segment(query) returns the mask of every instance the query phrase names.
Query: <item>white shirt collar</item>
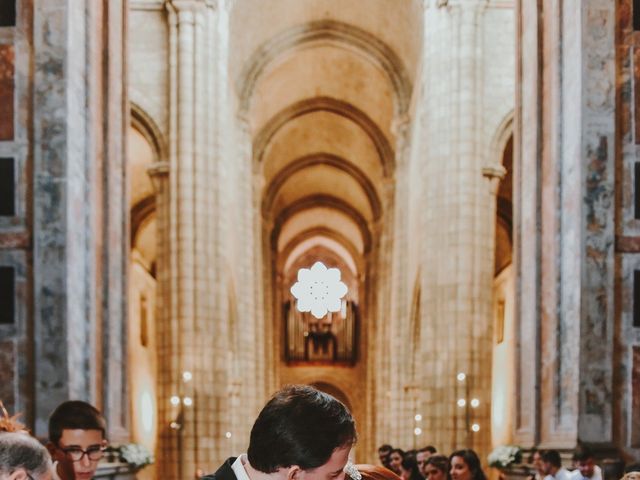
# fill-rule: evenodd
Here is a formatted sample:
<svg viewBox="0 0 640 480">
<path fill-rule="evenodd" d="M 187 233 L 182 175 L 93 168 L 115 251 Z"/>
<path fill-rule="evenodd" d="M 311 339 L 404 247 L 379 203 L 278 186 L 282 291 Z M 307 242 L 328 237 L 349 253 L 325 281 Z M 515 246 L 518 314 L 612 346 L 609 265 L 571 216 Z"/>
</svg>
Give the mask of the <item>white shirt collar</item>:
<svg viewBox="0 0 640 480">
<path fill-rule="evenodd" d="M 232 469 L 235 475 L 237 480 L 250 480 L 250 479 L 243 465 L 247 462 L 247 454 L 240 454 L 236 459 L 232 465 Z"/>
</svg>

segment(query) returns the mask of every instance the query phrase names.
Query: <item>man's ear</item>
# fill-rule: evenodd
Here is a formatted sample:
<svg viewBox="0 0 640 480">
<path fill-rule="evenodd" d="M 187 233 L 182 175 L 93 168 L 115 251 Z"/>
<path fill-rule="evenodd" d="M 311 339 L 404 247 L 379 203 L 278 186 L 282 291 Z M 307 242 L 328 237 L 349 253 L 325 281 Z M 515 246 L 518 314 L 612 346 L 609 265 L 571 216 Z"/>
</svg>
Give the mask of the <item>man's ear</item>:
<svg viewBox="0 0 640 480">
<path fill-rule="evenodd" d="M 8 480 L 28 480 L 28 476 L 26 470 L 23 468 L 18 468 L 8 476 Z"/>
<path fill-rule="evenodd" d="M 303 476 L 303 471 L 298 465 L 294 465 L 288 468 L 286 480 L 302 480 Z"/>
</svg>

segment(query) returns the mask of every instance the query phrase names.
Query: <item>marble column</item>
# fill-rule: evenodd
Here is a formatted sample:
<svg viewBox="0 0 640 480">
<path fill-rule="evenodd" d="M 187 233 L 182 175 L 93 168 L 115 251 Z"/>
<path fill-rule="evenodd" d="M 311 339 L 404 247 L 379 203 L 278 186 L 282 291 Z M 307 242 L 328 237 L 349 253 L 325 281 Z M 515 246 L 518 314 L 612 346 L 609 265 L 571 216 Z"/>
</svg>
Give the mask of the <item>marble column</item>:
<svg viewBox="0 0 640 480">
<path fill-rule="evenodd" d="M 571 1 L 559 3 L 546 2 L 543 10 L 527 1 L 518 1 L 519 15 L 518 49 L 528 55 L 520 55 L 515 134 L 516 211 L 515 215 L 516 279 L 519 298 L 518 401 L 516 407 L 516 441 L 521 444 L 573 448 L 578 441 L 606 446 L 612 444 L 615 308 L 614 296 L 615 74 L 615 4 L 606 0 Z"/>
<path fill-rule="evenodd" d="M 33 157 L 33 232 L 34 402 L 35 434 L 46 435 L 48 416 L 57 404 L 71 398 L 87 400 L 97 405 L 108 418 L 111 438 L 116 441 L 127 440 L 126 337 L 127 208 L 124 166 L 126 146 L 125 133 L 128 124 L 126 104 L 125 19 L 127 10 L 125 1 L 101 3 L 79 0 L 34 1 L 33 10 L 33 135 L 31 144 Z"/>
</svg>

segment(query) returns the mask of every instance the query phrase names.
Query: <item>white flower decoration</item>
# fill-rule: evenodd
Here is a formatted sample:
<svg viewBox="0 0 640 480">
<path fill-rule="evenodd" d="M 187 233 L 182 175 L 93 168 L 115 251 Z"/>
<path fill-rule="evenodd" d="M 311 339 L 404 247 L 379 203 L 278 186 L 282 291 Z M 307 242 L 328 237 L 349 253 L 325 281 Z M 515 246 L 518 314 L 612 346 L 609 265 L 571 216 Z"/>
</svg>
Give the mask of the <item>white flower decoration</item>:
<svg viewBox="0 0 640 480">
<path fill-rule="evenodd" d="M 313 316 L 319 319 L 323 318 L 328 312 L 338 312 L 341 308 L 341 300 L 348 291 L 347 287 L 341 280 L 341 274 L 339 269 L 335 268 L 328 269 L 322 262 L 317 262 L 309 269 L 302 268 L 298 272 L 298 281 L 289 289 L 297 300 L 297 309 L 301 312 L 311 312 Z"/>
</svg>

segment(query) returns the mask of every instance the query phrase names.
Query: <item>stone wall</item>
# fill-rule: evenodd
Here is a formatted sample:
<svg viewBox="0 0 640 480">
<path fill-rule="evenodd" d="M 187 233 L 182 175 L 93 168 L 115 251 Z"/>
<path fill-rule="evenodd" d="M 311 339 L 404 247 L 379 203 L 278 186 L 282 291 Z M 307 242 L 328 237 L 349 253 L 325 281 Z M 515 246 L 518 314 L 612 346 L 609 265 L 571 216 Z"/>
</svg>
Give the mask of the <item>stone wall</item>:
<svg viewBox="0 0 640 480">
<path fill-rule="evenodd" d="M 0 156 L 15 158 L 15 215 L 0 219 L 2 263 L 16 268 L 16 306 L 13 324 L 3 327 L 3 355 L 12 357 L 9 390 L 1 393 L 11 409 L 25 412 L 27 422 L 38 435 L 45 435 L 48 415 L 59 402 L 72 398 L 89 400 L 103 410 L 109 420 L 111 439 L 127 438 L 127 415 L 124 352 L 126 305 L 126 192 L 123 168 L 125 145 L 126 104 L 124 49 L 124 22 L 127 3 L 116 1 L 103 4 L 79 1 L 17 1 L 17 26 L 1 28 L 3 94 L 10 107 L 3 110 Z"/>
</svg>

